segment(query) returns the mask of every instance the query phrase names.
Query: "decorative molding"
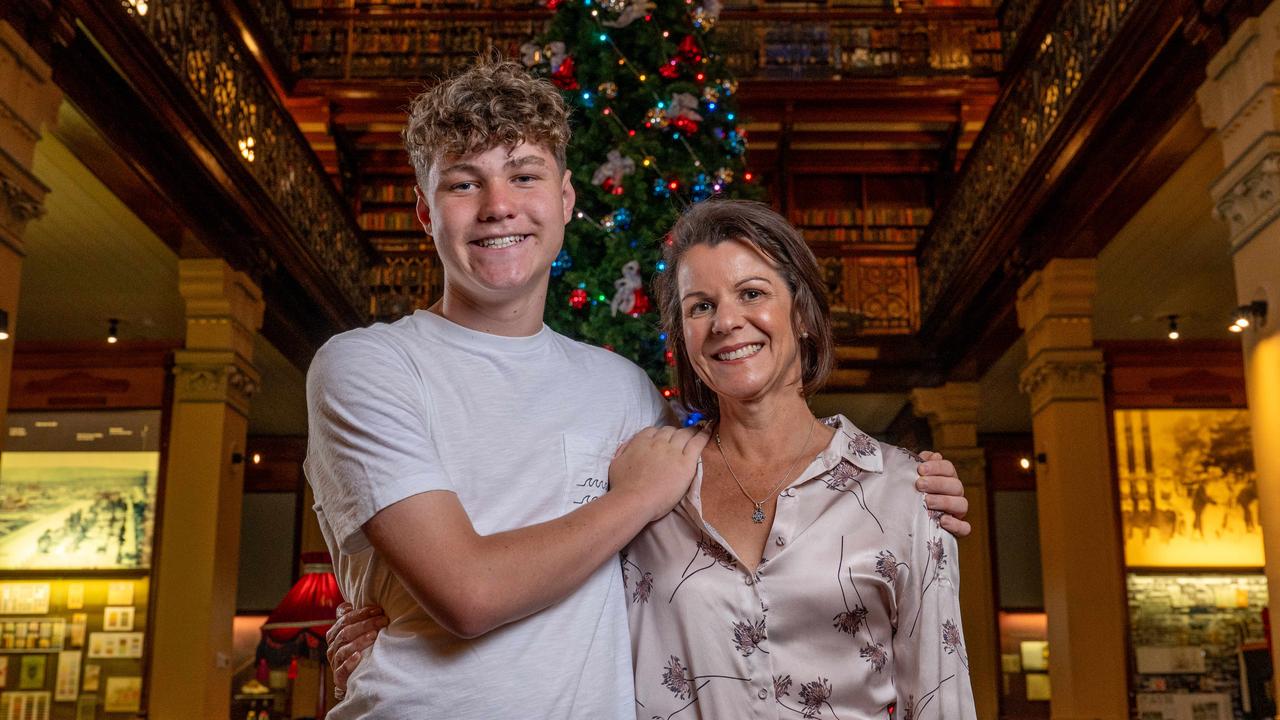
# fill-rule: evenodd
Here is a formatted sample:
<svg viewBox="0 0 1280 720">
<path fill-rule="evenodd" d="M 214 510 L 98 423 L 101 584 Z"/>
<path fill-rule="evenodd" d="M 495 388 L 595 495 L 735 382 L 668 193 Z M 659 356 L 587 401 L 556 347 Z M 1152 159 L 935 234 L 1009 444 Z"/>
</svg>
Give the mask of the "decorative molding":
<svg viewBox="0 0 1280 720">
<path fill-rule="evenodd" d="M 238 359 L 231 353 L 194 353 L 190 351 L 179 351 L 173 371 L 174 377 L 174 403 L 228 403 L 247 416 L 252 398 L 259 388 L 260 379 L 258 373 L 248 364 Z"/>
<path fill-rule="evenodd" d="M 1035 397 L 1043 391 L 1048 391 L 1056 395 L 1063 395 L 1075 398 L 1087 397 L 1102 400 L 1100 380 L 1105 373 L 1106 367 L 1105 362 L 1097 360 L 1052 360 L 1047 359 L 1029 362 L 1020 376 L 1019 388 L 1020 392 Z"/>
<path fill-rule="evenodd" d="M 45 209 L 42 200 L 34 196 L 25 188 L 6 177 L 0 176 L 0 192 L 4 197 L 8 215 L 12 216 L 20 224 L 44 215 Z"/>
<path fill-rule="evenodd" d="M 1225 191 L 1217 200 L 1214 216 L 1227 223 L 1233 245 L 1238 245 L 1241 238 L 1262 219 L 1271 220 L 1280 210 L 1280 151 L 1268 153 L 1238 182 Z"/>
<path fill-rule="evenodd" d="M 972 280 L 962 276 L 963 267 L 1001 214 L 1012 193 L 1077 96 L 1077 92 L 1139 3 L 1156 0 L 1066 0 L 1059 8 L 1044 39 L 1021 71 L 1009 79 L 1009 89 L 994 108 L 983 130 L 969 154 L 953 195 L 936 217 L 924 242 L 920 258 L 922 311 L 925 318 L 940 310 L 936 303 L 952 284 Z"/>
</svg>

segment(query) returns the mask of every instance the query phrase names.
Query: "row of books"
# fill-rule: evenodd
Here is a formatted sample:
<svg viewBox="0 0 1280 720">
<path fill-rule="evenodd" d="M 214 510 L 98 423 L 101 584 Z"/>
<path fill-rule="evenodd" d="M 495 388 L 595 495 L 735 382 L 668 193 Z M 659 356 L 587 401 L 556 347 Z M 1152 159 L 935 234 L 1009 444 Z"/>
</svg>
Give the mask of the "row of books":
<svg viewBox="0 0 1280 720">
<path fill-rule="evenodd" d="M 840 228 L 806 229 L 803 234 L 808 242 L 817 244 L 830 243 L 874 243 L 897 244 L 916 244 L 923 235 L 923 229 L 892 227 L 868 228 Z"/>
<path fill-rule="evenodd" d="M 363 229 L 373 231 L 392 231 L 421 229 L 421 226 L 413 212 L 407 211 L 383 211 L 381 212 L 364 212 L 359 215 L 359 224 Z"/>
<path fill-rule="evenodd" d="M 360 191 L 360 199 L 367 202 L 403 202 L 408 203 L 415 202 L 414 186 L 408 185 L 378 184 L 380 185 L 370 185 L 362 187 Z"/>
<path fill-rule="evenodd" d="M 293 11 L 306 10 L 329 10 L 386 8 L 405 9 L 438 10 L 533 10 L 545 9 L 545 5 L 534 0 L 528 0 L 518 5 L 508 0 L 290 0 Z"/>
<path fill-rule="evenodd" d="M 295 29 L 299 53 L 308 54 L 350 53 L 358 55 L 391 53 L 421 55 L 425 54 L 477 52 L 492 45 L 521 44 L 541 31 L 543 24 L 533 21 L 499 21 L 425 22 L 405 20 L 360 21 L 351 26 L 349 37 L 347 24 L 315 20 L 305 20 L 297 22 Z"/>
<path fill-rule="evenodd" d="M 796 210 L 791 212 L 791 221 L 798 225 L 808 227 L 833 227 L 870 225 L 923 227 L 928 225 L 932 218 L 932 209 L 925 207 L 888 207 L 857 208 L 831 208 Z"/>
</svg>

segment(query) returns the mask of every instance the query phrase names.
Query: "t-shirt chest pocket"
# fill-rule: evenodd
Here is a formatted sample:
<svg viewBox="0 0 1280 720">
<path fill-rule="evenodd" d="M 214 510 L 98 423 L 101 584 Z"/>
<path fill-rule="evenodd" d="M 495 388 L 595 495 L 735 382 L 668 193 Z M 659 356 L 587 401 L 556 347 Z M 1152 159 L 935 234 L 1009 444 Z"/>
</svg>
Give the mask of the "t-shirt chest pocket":
<svg viewBox="0 0 1280 720">
<path fill-rule="evenodd" d="M 565 500 L 568 510 L 573 510 L 599 498 L 609 490 L 608 475 L 610 462 L 619 444 L 616 439 L 565 433 L 563 437 L 564 453 L 567 471 L 567 480 L 565 488 Z"/>
</svg>

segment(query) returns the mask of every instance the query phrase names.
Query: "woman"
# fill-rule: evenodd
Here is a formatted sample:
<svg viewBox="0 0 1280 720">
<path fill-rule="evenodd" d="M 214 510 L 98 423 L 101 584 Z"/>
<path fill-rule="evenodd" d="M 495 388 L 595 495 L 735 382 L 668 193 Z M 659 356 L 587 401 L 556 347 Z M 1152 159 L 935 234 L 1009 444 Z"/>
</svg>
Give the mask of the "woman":
<svg viewBox="0 0 1280 720">
<path fill-rule="evenodd" d="M 711 421 L 714 433 L 688 494 L 671 514 L 647 527 L 622 556 L 628 592 L 638 718 L 830 717 L 845 720 L 888 717 L 891 712 L 907 720 L 975 718 L 959 614 L 955 543 L 915 489 L 917 455 L 879 443 L 840 416 L 818 421 L 805 403 L 830 373 L 834 352 L 821 275 L 816 260 L 795 229 L 762 203 L 712 200 L 693 207 L 675 224 L 664 256 L 669 270 L 658 278 L 656 293 L 675 360 L 681 398 Z M 638 461 L 628 445 L 615 461 Z M 352 643 L 368 645 L 369 634 Z"/>
</svg>

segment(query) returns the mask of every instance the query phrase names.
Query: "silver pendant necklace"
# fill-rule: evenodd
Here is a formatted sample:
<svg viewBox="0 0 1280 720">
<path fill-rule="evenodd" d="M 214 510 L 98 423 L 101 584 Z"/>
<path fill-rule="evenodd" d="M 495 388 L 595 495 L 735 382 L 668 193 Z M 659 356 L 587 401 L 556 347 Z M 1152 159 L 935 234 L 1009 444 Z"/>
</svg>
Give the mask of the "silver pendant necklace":
<svg viewBox="0 0 1280 720">
<path fill-rule="evenodd" d="M 805 451 L 811 438 L 814 426 L 816 422 L 811 419 L 808 432 L 801 448 L 801 454 L 784 475 L 782 481 L 769 492 L 764 498 L 757 500 L 750 495 L 741 482 L 730 464 L 724 451 L 718 431 L 714 434 L 717 448 L 732 478 L 742 493 L 752 504 L 754 508 L 751 518 L 754 523 L 762 524 L 766 516 L 762 506 L 771 499 L 787 484 L 792 480 L 791 476 L 797 468 L 799 463 L 805 456 Z"/>
</svg>

